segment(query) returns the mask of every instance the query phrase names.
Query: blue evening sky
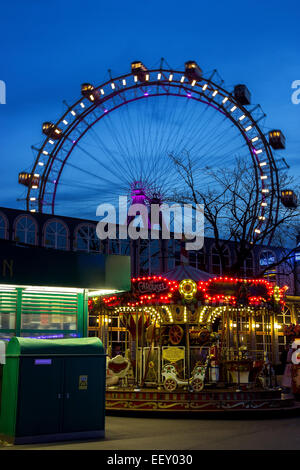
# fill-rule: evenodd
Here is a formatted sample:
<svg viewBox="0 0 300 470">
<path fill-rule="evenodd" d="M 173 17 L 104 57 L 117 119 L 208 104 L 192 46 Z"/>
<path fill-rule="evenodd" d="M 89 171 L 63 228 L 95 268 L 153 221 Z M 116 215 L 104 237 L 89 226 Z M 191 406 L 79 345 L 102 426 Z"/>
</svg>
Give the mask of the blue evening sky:
<svg viewBox="0 0 300 470">
<path fill-rule="evenodd" d="M 184 1 L 163 2 L 158 0 L 144 1 L 124 1 L 104 2 L 100 0 L 51 0 L 14 0 L 1 3 L 0 16 L 0 80 L 7 82 L 7 105 L 0 105 L 0 164 L 1 206 L 24 208 L 24 203 L 16 201 L 23 191 L 17 182 L 18 172 L 31 167 L 34 157 L 31 145 L 42 143 L 41 123 L 57 119 L 65 109 L 62 103 L 64 99 L 71 104 L 80 97 L 80 86 L 84 81 L 99 85 L 107 76 L 107 69 L 111 69 L 114 76 L 129 71 L 132 60 L 141 60 L 149 67 L 158 65 L 160 57 L 165 57 L 171 67 L 181 69 L 186 60 L 195 59 L 206 72 L 216 68 L 229 88 L 238 83 L 246 83 L 251 91 L 253 103 L 260 103 L 267 116 L 266 127 L 283 129 L 287 139 L 286 158 L 293 174 L 300 175 L 300 106 L 291 103 L 292 81 L 300 79 L 300 2 L 295 0 L 270 0 Z"/>
</svg>

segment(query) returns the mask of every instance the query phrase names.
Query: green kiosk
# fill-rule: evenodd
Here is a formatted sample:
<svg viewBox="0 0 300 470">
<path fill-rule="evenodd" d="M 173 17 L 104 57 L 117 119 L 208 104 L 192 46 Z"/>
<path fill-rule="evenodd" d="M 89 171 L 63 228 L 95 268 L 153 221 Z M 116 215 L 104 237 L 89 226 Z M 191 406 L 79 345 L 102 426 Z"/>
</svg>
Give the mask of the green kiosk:
<svg viewBox="0 0 300 470">
<path fill-rule="evenodd" d="M 95 337 L 88 338 L 88 297 L 94 293 L 103 294 L 130 290 L 130 260 L 129 256 L 79 253 L 24 246 L 0 240 L 0 261 L 2 265 L 0 272 L 0 339 L 6 342 L 6 363 L 2 366 L 2 385 L 0 380 L 0 440 L 17 444 L 71 439 L 98 438 L 104 436 L 106 355 L 100 339 Z"/>
<path fill-rule="evenodd" d="M 8 342 L 6 354 L 6 363 L 3 368 L 2 401 L 0 420 L 0 439 L 16 444 L 76 439 L 103 438 L 105 426 L 105 389 L 106 357 L 100 338 L 87 338 L 43 340 L 15 337 Z"/>
</svg>

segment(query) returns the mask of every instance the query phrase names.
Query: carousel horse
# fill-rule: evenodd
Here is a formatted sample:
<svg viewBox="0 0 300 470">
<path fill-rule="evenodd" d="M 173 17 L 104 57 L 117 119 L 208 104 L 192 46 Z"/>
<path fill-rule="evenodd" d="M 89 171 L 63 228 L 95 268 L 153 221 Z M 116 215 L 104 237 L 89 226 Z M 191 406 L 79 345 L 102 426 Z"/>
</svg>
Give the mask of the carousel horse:
<svg viewBox="0 0 300 470">
<path fill-rule="evenodd" d="M 106 372 L 106 384 L 109 386 L 118 384 L 120 379 L 125 378 L 129 370 L 131 364 L 129 359 L 120 355 L 118 355 L 111 359 L 107 355 L 106 367 L 107 365 Z"/>
</svg>

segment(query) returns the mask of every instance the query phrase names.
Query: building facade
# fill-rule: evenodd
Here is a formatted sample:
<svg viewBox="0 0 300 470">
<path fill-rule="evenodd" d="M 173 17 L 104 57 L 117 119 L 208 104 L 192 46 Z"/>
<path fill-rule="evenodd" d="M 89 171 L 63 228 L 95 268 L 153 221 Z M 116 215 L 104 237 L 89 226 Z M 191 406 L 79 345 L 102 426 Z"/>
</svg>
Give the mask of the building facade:
<svg viewBox="0 0 300 470">
<path fill-rule="evenodd" d="M 0 207 L 0 238 L 36 246 L 69 251 L 79 251 L 87 253 L 120 254 L 131 256 L 131 264 L 132 276 L 143 275 L 151 275 L 169 271 L 182 262 L 182 252 L 183 242 L 177 239 L 165 240 L 146 240 L 142 239 L 134 240 L 99 240 L 96 231 L 97 221 L 61 216 L 53 216 L 48 214 L 32 213 L 20 210 Z M 198 269 L 217 275 L 227 275 L 227 271 L 223 272 L 219 255 L 212 238 L 205 238 L 203 248 L 198 251 L 187 251 L 187 264 Z M 257 275 L 266 267 L 281 259 L 282 255 L 282 247 L 266 247 L 262 246 L 255 248 L 244 264 L 243 276 L 250 278 Z M 271 281 L 280 286 L 287 285 L 289 289 L 289 295 L 299 295 L 300 287 L 297 274 L 297 261 L 293 259 L 287 263 L 283 263 L 273 269 L 267 270 L 265 276 Z M 234 243 L 229 241 L 224 243 L 224 254 L 225 262 L 229 272 L 230 267 L 235 261 Z"/>
</svg>

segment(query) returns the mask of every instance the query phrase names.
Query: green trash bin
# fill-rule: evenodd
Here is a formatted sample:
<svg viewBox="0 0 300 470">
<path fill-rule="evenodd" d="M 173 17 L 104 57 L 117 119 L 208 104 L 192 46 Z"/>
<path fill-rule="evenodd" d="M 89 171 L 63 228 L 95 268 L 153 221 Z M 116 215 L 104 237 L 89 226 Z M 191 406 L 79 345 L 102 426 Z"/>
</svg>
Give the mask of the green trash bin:
<svg viewBox="0 0 300 470">
<path fill-rule="evenodd" d="M 102 343 L 99 338 L 87 338 L 43 340 L 15 337 L 7 344 L 6 361 L 3 371 L 0 418 L 0 439 L 16 444 L 78 439 L 103 438 L 105 434 L 105 393 L 106 357 Z"/>
</svg>

